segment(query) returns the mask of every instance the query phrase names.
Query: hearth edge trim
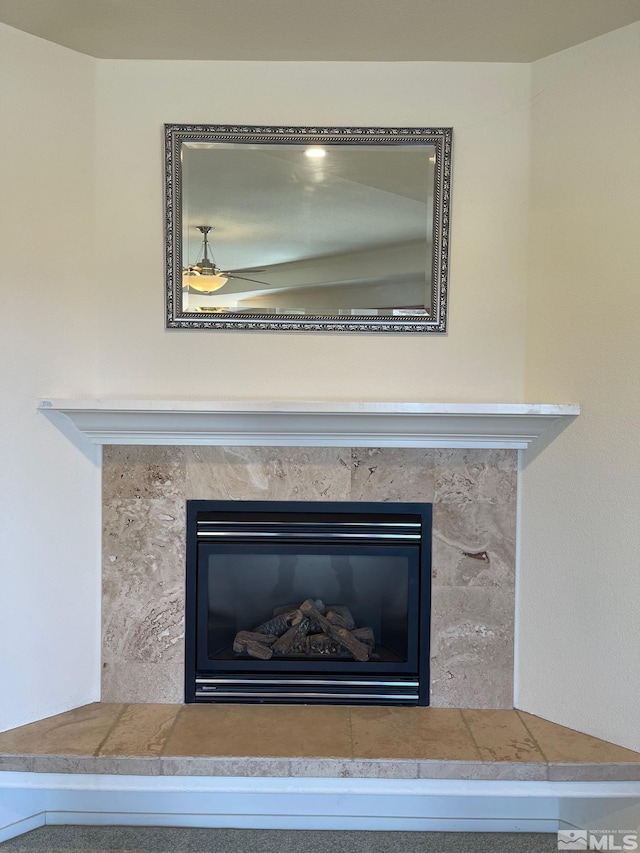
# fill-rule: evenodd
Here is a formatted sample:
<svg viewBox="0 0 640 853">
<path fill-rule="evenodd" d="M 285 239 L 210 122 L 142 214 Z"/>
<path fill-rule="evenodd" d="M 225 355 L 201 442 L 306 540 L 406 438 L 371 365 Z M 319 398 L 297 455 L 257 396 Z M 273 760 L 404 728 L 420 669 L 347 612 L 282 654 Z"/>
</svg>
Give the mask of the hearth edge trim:
<svg viewBox="0 0 640 853">
<path fill-rule="evenodd" d="M 573 404 L 465 403 L 347 403 L 343 402 L 195 401 L 119 400 L 51 398 L 38 401 L 38 410 L 54 420 L 59 414 L 70 420 L 77 430 L 93 444 L 259 446 L 326 446 L 525 449 L 554 424 L 561 422 L 568 424 L 580 414 L 580 406 Z"/>
</svg>

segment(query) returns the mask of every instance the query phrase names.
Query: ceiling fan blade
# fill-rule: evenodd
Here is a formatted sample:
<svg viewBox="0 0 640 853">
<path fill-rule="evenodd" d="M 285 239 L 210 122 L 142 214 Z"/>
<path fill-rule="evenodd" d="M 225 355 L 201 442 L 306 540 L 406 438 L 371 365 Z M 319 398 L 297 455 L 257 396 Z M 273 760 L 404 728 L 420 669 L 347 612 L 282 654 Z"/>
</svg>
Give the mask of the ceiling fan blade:
<svg viewBox="0 0 640 853">
<path fill-rule="evenodd" d="M 265 271 L 266 268 L 240 268 L 238 269 L 229 270 L 224 274 L 228 275 L 238 273 L 249 272 L 256 273 Z"/>
<path fill-rule="evenodd" d="M 230 272 L 223 273 L 230 278 L 256 283 L 267 286 L 271 286 L 271 284 L 267 282 L 233 274 Z"/>
</svg>

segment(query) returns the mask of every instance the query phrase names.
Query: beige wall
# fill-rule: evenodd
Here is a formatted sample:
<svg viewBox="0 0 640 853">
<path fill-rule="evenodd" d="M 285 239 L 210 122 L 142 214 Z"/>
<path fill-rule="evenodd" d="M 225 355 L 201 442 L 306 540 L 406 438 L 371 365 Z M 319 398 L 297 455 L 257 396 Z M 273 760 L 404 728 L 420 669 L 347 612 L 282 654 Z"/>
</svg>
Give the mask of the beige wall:
<svg viewBox="0 0 640 853">
<path fill-rule="evenodd" d="M 521 708 L 564 724 L 640 750 L 640 618 L 640 540 L 638 516 L 640 502 L 640 230 L 640 25 L 633 25 L 533 65 L 531 241 L 527 344 L 526 399 L 581 402 L 584 412 L 573 425 L 551 443 L 525 455 L 521 533 L 518 696 Z"/>
<path fill-rule="evenodd" d="M 2 329 L 0 335 L 0 386 L 2 393 L 0 434 L 0 729 L 20 724 L 94 700 L 99 696 L 99 647 L 96 633 L 99 617 L 97 538 L 99 534 L 99 455 L 94 447 L 86 454 L 35 411 L 37 397 L 63 391 L 75 395 L 92 393 L 95 364 L 95 315 L 91 312 L 94 178 L 94 62 L 88 58 L 0 25 L 0 188 L 0 289 L 3 295 Z"/>
<path fill-rule="evenodd" d="M 102 62 L 98 63 L 97 191 L 98 265 L 95 288 L 101 293 L 100 324 L 101 368 L 93 380 L 99 395 L 123 396 L 289 399 L 518 401 L 522 399 L 529 117 L 529 69 L 524 65 L 419 63 Z M 162 128 L 164 122 L 288 124 L 454 125 L 450 334 L 446 336 L 374 336 L 165 330 L 163 301 Z"/>
</svg>

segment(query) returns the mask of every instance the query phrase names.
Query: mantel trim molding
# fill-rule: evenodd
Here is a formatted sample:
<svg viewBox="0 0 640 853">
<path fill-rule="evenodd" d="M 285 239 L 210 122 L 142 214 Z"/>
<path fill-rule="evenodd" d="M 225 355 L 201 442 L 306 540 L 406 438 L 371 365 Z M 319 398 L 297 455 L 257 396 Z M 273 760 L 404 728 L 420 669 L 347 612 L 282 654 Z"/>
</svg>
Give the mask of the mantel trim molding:
<svg viewBox="0 0 640 853">
<path fill-rule="evenodd" d="M 571 421 L 581 412 L 578 405 L 517 404 L 511 403 L 386 403 L 231 401 L 175 401 L 76 399 L 42 399 L 37 406 L 44 415 L 69 418 L 77 430 L 95 444 L 271 446 L 326 446 L 525 449 L 554 423 Z"/>
</svg>

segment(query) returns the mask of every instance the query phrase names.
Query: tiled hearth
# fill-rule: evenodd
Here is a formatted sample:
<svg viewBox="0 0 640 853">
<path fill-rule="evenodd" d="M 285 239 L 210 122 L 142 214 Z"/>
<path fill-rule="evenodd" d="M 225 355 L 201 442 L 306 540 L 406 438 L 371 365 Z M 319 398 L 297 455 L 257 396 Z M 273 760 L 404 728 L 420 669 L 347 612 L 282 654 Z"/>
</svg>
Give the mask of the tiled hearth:
<svg viewBox="0 0 640 853">
<path fill-rule="evenodd" d="M 433 561 L 431 705 L 441 708 L 513 708 L 513 638 L 517 469 L 517 451 L 504 449 L 344 448 L 337 447 L 105 446 L 103 461 L 103 641 L 102 700 L 108 702 L 183 702 L 184 644 L 185 501 L 189 499 L 254 500 L 409 501 L 433 503 Z"/>
<path fill-rule="evenodd" d="M 553 781 L 595 781 L 640 780 L 640 754 L 517 711 L 499 711 L 416 708 L 217 705 L 128 704 L 106 703 L 91 705 L 0 734 L 0 771 L 28 771 L 37 773 L 108 774 L 149 776 L 258 777 L 329 777 L 340 778 Z"/>
</svg>

